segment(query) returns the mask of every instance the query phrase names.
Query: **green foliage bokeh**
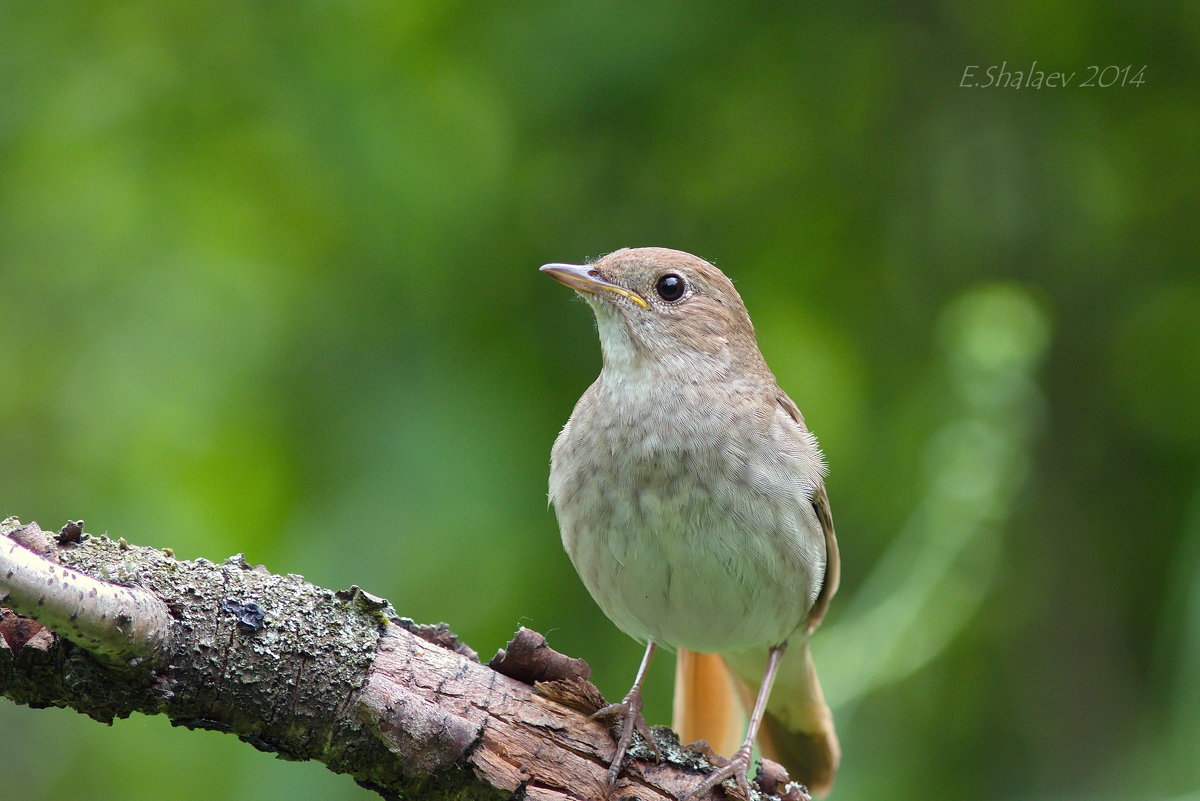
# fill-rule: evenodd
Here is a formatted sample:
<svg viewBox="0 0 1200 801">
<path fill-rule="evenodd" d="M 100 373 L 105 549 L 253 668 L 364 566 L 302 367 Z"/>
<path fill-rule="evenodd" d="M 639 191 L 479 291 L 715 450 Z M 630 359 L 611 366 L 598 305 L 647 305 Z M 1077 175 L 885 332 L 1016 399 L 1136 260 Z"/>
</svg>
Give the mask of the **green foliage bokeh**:
<svg viewBox="0 0 1200 801">
<path fill-rule="evenodd" d="M 217 561 L 233 553 L 332 588 L 360 584 L 419 621 L 445 621 L 486 657 L 522 623 L 547 633 L 554 647 L 588 659 L 606 695 L 624 692 L 641 650 L 603 619 L 564 558 L 544 493 L 550 444 L 600 363 L 589 310 L 535 269 L 546 261 L 582 261 L 621 246 L 665 245 L 710 258 L 738 281 L 768 360 L 825 445 L 843 558 L 843 591 L 814 647 L 840 722 L 846 759 L 835 797 L 968 799 L 1196 798 L 1200 785 L 1200 349 L 1200 272 L 1197 268 L 1200 14 L 1195 4 L 940 3 L 863 6 L 680 4 L 98 3 L 11 3 L 0 8 L 0 511 L 53 528 L 81 516 L 90 530 Z M 24 800 L 373 798 L 320 766 L 278 762 L 225 735 L 174 730 L 162 719 L 133 718 L 106 729 L 70 712 L 0 705 L 4 784 Z M 960 86 L 967 65 L 1025 70 L 1086 73 L 1088 65 L 1146 66 L 1141 86 L 1002 89 Z M 662 659 L 652 678 L 651 720 L 669 718 L 670 658 Z"/>
</svg>

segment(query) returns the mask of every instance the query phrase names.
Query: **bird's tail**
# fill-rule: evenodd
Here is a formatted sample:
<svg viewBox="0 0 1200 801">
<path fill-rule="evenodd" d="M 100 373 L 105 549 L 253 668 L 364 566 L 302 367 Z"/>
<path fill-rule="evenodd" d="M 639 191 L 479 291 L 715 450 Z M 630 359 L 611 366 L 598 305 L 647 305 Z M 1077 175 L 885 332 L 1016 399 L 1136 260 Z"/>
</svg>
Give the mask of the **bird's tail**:
<svg viewBox="0 0 1200 801">
<path fill-rule="evenodd" d="M 732 754 L 741 745 L 746 717 L 745 708 L 738 683 L 720 654 L 695 652 L 680 648 L 677 654 L 672 725 L 683 743 L 705 740 L 717 753 L 724 755 Z"/>
<path fill-rule="evenodd" d="M 829 792 L 840 760 L 840 749 L 830 711 L 824 699 L 807 641 L 793 644 L 783 658 L 758 737 L 758 743 L 764 755 L 784 765 L 793 779 L 806 785 L 813 794 L 823 796 Z M 702 654 L 679 649 L 676 674 L 674 727 L 684 742 L 704 739 L 718 754 L 732 754 L 741 743 L 747 710 L 752 706 L 765 663 L 765 656 Z"/>
</svg>

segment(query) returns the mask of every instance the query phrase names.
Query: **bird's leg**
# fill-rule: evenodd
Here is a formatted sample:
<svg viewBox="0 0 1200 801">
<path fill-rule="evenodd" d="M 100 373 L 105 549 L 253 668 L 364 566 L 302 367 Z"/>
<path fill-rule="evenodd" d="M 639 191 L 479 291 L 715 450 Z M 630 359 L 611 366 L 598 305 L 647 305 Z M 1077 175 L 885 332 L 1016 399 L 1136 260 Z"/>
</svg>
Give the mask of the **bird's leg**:
<svg viewBox="0 0 1200 801">
<path fill-rule="evenodd" d="M 741 746 L 728 760 L 725 764 L 708 774 L 703 782 L 684 796 L 680 801 L 687 801 L 710 790 L 718 784 L 733 777 L 745 798 L 750 799 L 748 779 L 747 775 L 751 762 L 753 744 L 760 726 L 777 672 L 779 663 L 786 648 L 785 643 L 770 649 L 768 661 L 751 716 L 745 738 Z"/>
<path fill-rule="evenodd" d="M 642 714 L 643 705 L 642 688 L 647 671 L 657 647 L 655 641 L 649 641 L 632 687 L 621 702 L 609 705 L 591 714 L 591 719 L 620 715 L 623 721 L 614 757 L 608 772 L 608 781 L 610 788 L 615 786 L 627 750 L 631 742 L 633 732 L 637 730 L 641 734 L 655 754 L 656 760 L 661 758 L 657 745 Z"/>
</svg>

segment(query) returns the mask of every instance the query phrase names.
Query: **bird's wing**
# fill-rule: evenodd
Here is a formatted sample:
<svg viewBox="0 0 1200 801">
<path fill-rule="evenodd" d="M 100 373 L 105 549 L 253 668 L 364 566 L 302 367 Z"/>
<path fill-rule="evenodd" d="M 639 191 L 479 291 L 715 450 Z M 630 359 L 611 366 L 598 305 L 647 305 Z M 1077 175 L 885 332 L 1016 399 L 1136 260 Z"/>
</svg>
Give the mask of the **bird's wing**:
<svg viewBox="0 0 1200 801">
<path fill-rule="evenodd" d="M 805 627 L 806 632 L 810 633 L 820 624 L 837 589 L 840 579 L 840 559 L 836 536 L 828 496 L 823 482 L 819 482 L 813 492 L 812 505 L 824 537 L 826 561 L 822 585 L 817 597 L 806 618 Z M 802 437 L 810 436 L 802 414 L 796 404 L 781 390 L 777 389 L 776 398 L 779 405 L 798 426 Z"/>
<path fill-rule="evenodd" d="M 840 557 L 828 497 L 823 483 L 817 487 L 812 500 L 813 507 L 821 526 L 825 542 L 826 564 L 822 587 L 807 617 L 806 629 L 809 634 L 820 624 L 837 589 L 840 581 Z"/>
</svg>

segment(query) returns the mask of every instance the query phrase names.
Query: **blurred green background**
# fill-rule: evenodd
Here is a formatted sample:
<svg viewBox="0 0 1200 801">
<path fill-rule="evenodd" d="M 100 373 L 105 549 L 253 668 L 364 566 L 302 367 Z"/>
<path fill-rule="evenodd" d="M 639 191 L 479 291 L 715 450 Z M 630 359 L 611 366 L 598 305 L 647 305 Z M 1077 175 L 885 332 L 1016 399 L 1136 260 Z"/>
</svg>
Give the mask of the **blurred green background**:
<svg viewBox="0 0 1200 801">
<path fill-rule="evenodd" d="M 0 511 L 53 528 L 81 516 L 90 530 L 217 561 L 233 553 L 332 588 L 358 583 L 419 621 L 446 621 L 486 658 L 522 623 L 545 632 L 555 647 L 588 660 L 609 697 L 625 692 L 641 650 L 604 620 L 566 561 L 545 496 L 549 446 L 600 363 L 589 309 L 536 270 L 545 261 L 581 261 L 622 246 L 665 245 L 702 254 L 734 277 L 754 317 L 766 357 L 825 445 L 843 559 L 843 590 L 814 645 L 846 751 L 838 799 L 1200 799 L 1200 207 L 1200 4 L 1032 3 L 761 4 L 685 3 L 530 4 L 220 3 L 0 4 Z M 177 730 L 140 716 L 106 728 L 65 710 L 33 711 L 0 701 L 4 785 L 15 800 L 374 798 L 321 766 L 279 762 L 225 735 Z M 967 66 L 1023 71 L 1076 72 L 1070 88 L 960 87 Z M 1093 66 L 1145 67 L 1141 86 L 1078 87 Z M 650 718 L 669 720 L 670 657 L 654 669 Z"/>
</svg>

